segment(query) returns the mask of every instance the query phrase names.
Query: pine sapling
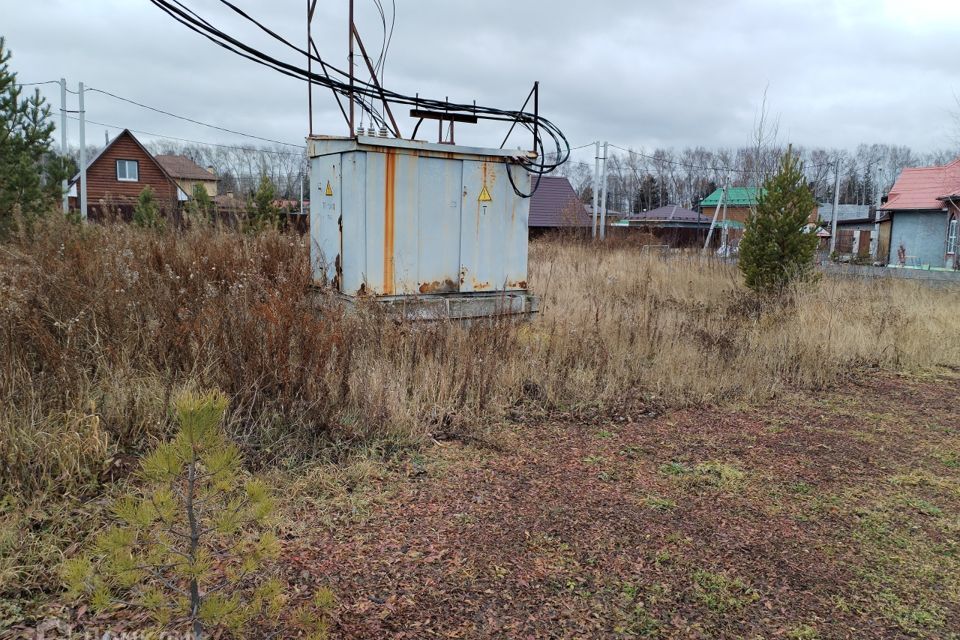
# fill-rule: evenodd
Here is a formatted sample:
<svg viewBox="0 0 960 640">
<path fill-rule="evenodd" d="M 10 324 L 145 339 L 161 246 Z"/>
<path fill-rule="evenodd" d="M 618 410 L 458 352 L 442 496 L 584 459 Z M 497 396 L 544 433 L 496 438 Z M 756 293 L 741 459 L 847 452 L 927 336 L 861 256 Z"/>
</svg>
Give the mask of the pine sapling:
<svg viewBox="0 0 960 640">
<path fill-rule="evenodd" d="M 209 224 L 215 212 L 216 207 L 212 199 L 203 185 L 197 182 L 193 188 L 191 198 L 186 204 L 184 208 L 185 218 L 191 227 L 203 227 Z"/>
<path fill-rule="evenodd" d="M 262 231 L 268 229 L 276 229 L 279 225 L 279 210 L 275 204 L 276 192 L 272 182 L 266 174 L 262 173 L 256 190 L 253 194 L 252 203 L 248 217 L 248 230 L 255 231 Z"/>
<path fill-rule="evenodd" d="M 280 582 L 263 576 L 264 563 L 278 556 L 278 543 L 269 523 L 275 504 L 264 482 L 243 476 L 241 451 L 225 437 L 220 425 L 226 409 L 226 399 L 220 393 L 199 394 L 187 393 L 177 399 L 175 407 L 180 430 L 172 441 L 160 445 L 142 460 L 140 475 L 145 487 L 122 496 L 112 507 L 117 524 L 98 535 L 86 555 L 66 562 L 62 570 L 71 596 L 85 599 L 98 611 L 119 603 L 146 609 L 159 627 L 189 624 L 193 638 L 199 640 L 207 629 L 227 628 L 237 635 L 258 615 L 277 616 L 283 601 Z"/>
<path fill-rule="evenodd" d="M 155 200 L 153 189 L 148 184 L 141 192 L 134 210 L 133 217 L 134 224 L 143 228 L 154 229 L 160 230 L 164 227 L 160 214 L 159 208 Z"/>
</svg>

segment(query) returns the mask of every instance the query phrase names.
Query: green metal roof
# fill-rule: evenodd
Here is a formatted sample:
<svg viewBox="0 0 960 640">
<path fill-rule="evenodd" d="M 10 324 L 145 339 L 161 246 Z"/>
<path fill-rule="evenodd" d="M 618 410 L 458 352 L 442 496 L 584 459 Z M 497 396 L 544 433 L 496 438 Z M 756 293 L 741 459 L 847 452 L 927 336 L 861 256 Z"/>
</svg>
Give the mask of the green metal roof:
<svg viewBox="0 0 960 640">
<path fill-rule="evenodd" d="M 756 187 L 731 187 L 727 189 L 727 195 L 726 202 L 728 206 L 735 207 L 742 207 L 755 206 L 763 189 Z M 720 201 L 723 190 L 721 187 L 700 202 L 700 207 L 716 207 Z"/>
</svg>

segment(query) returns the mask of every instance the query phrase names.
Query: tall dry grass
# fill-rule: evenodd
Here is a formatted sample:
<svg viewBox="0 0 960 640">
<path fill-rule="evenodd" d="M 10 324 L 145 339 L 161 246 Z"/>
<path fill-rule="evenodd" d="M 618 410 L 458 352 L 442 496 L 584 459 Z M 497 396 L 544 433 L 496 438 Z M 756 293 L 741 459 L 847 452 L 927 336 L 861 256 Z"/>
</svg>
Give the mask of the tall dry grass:
<svg viewBox="0 0 960 640">
<path fill-rule="evenodd" d="M 786 387 L 820 388 L 862 368 L 916 369 L 960 362 L 960 295 L 911 283 L 828 279 L 797 290 L 789 303 L 763 303 L 746 292 L 734 267 L 695 256 L 662 259 L 629 246 L 601 250 L 587 243 L 544 240 L 532 244 L 530 282 L 542 299 L 541 316 L 528 323 L 493 321 L 463 326 L 450 323 L 413 324 L 395 321 L 372 308 L 346 313 L 332 298 L 310 293 L 307 251 L 301 238 L 277 234 L 250 236 L 215 230 L 162 234 L 120 225 L 78 227 L 52 221 L 31 239 L 0 246 L 0 451 L 0 490 L 21 496 L 82 491 L 124 471 L 124 456 L 144 449 L 170 431 L 169 400 L 178 389 L 219 387 L 232 398 L 228 428 L 255 464 L 286 463 L 325 452 L 336 454 L 358 444 L 390 448 L 418 442 L 429 434 L 467 434 L 519 405 L 541 410 L 591 408 L 636 403 L 670 406 L 768 397 Z"/>
</svg>

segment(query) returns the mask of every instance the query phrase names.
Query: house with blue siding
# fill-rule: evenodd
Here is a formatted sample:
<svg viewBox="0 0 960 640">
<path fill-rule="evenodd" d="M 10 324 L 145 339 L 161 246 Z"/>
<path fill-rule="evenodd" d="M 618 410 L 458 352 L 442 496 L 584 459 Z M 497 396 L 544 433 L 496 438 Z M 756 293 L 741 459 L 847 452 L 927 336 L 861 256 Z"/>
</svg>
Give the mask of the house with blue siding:
<svg viewBox="0 0 960 640">
<path fill-rule="evenodd" d="M 960 216 L 960 158 L 947 165 L 943 166 L 904 169 L 880 208 L 882 224 L 889 235 L 889 266 L 931 269 L 954 269 L 960 267 L 958 260 Z"/>
</svg>

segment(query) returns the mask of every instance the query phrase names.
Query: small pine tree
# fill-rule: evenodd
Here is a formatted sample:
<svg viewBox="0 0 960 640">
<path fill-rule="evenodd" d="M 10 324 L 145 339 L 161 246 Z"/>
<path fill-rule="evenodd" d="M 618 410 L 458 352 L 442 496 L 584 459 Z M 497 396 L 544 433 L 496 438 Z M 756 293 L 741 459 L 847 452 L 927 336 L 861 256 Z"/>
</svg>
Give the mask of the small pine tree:
<svg viewBox="0 0 960 640">
<path fill-rule="evenodd" d="M 806 183 L 801 162 L 790 148 L 780 159 L 778 171 L 766 181 L 756 208 L 748 217 L 739 247 L 739 265 L 748 287 L 759 293 L 770 294 L 781 294 L 791 282 L 808 278 L 812 272 L 818 237 L 806 229 L 809 217 L 816 207 L 816 202 Z"/>
<path fill-rule="evenodd" d="M 252 207 L 249 215 L 248 226 L 250 230 L 257 231 L 277 228 L 279 223 L 279 211 L 275 204 L 276 192 L 272 182 L 266 174 L 262 173 L 257 188 L 252 197 Z"/>
<path fill-rule="evenodd" d="M 52 137 L 55 127 L 50 118 L 50 108 L 38 91 L 27 97 L 22 97 L 22 88 L 17 82 L 17 76 L 10 68 L 11 53 L 6 49 L 4 38 L 0 37 L 0 238 L 12 229 L 17 215 L 22 216 L 27 222 L 51 209 L 61 196 L 61 180 L 66 177 L 67 164 L 54 154 Z"/>
<path fill-rule="evenodd" d="M 175 408 L 180 430 L 173 440 L 158 447 L 142 461 L 140 474 L 146 485 L 145 490 L 122 496 L 112 508 L 119 523 L 98 536 L 87 555 L 66 562 L 62 571 L 71 596 L 87 598 L 94 609 L 101 610 L 118 601 L 145 608 L 160 627 L 188 621 L 195 639 L 202 639 L 205 629 L 226 627 L 237 635 L 258 613 L 276 616 L 283 602 L 281 584 L 275 579 L 264 580 L 258 575 L 265 561 L 277 557 L 278 542 L 267 523 L 273 511 L 273 501 L 263 481 L 243 478 L 241 451 L 227 440 L 220 426 L 227 400 L 219 393 L 200 395 L 188 393 L 178 397 Z"/>
<path fill-rule="evenodd" d="M 191 226 L 204 226 L 208 224 L 215 212 L 215 205 L 204 186 L 200 183 L 196 183 L 193 188 L 191 198 L 186 204 L 184 210 L 186 219 Z"/>
<path fill-rule="evenodd" d="M 159 208 L 156 202 L 152 188 L 148 185 L 141 191 L 133 213 L 133 223 L 142 228 L 155 229 L 159 230 L 163 228 L 163 222 L 160 216 Z"/>
</svg>

